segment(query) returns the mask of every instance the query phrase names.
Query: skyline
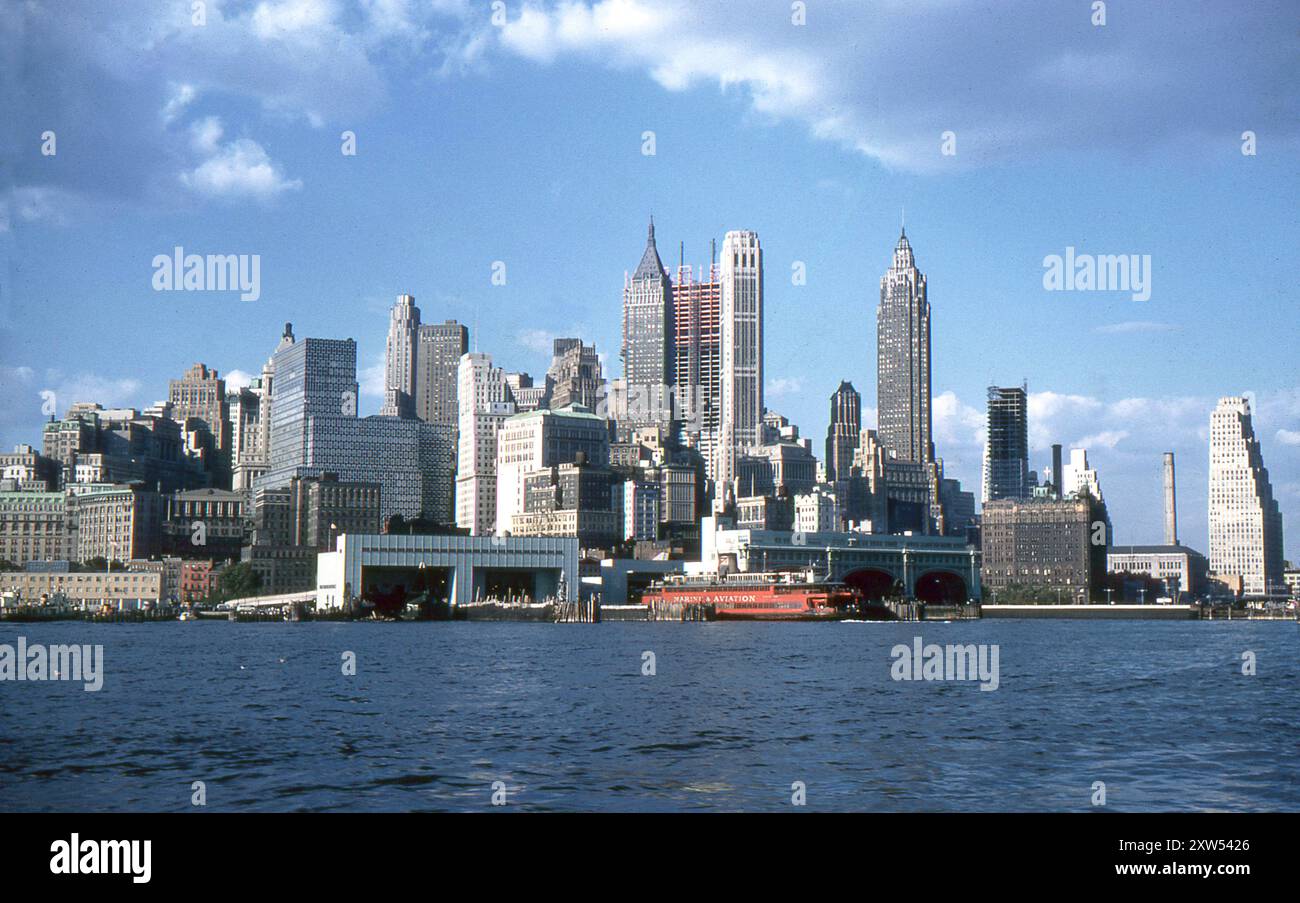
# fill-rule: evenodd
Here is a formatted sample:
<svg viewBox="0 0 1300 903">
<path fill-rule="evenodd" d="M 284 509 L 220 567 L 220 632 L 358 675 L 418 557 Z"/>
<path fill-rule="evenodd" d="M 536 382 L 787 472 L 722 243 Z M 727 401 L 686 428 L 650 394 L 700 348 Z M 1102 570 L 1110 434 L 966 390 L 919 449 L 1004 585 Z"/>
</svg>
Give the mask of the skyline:
<svg viewBox="0 0 1300 903">
<path fill-rule="evenodd" d="M 981 18 L 968 3 L 948 6 L 984 40 L 1014 15 L 1046 34 L 1040 61 L 1018 50 L 1010 70 L 1070 59 L 1097 133 L 1043 139 L 1060 115 L 1043 104 L 1012 118 L 1019 95 L 989 63 L 955 53 L 953 36 L 935 35 L 930 8 L 914 24 L 971 84 L 987 120 L 1022 137 L 1004 148 L 952 112 L 919 122 L 905 91 L 890 111 L 904 135 L 875 153 L 852 147 L 767 89 L 762 72 L 741 67 L 732 82 L 701 54 L 679 83 L 637 55 L 611 62 L 619 50 L 662 35 L 668 15 L 703 47 L 727 45 L 725 32 L 674 5 L 596 4 L 596 10 L 641 10 L 612 32 L 544 29 L 526 12 L 484 38 L 471 67 L 408 81 L 445 23 L 468 42 L 482 30 L 462 3 L 424 21 L 425 43 L 390 20 L 390 36 L 378 37 L 380 6 L 415 13 L 415 4 L 321 5 L 319 17 L 291 16 L 298 4 L 208 4 L 225 54 L 318 46 L 331 33 L 353 36 L 356 90 L 378 91 L 372 104 L 343 92 L 336 107 L 290 63 L 256 79 L 220 65 L 220 54 L 157 54 L 139 77 L 122 74 L 128 54 L 92 43 L 68 11 L 27 23 L 30 52 L 48 50 L 56 62 L 80 51 L 77 91 L 60 95 L 58 65 L 43 67 L 6 140 L 13 165 L 3 173 L 6 353 L 0 442 L 39 444 L 41 390 L 56 391 L 60 416 L 74 400 L 145 407 L 198 360 L 228 375 L 256 375 L 287 320 L 301 336 L 357 339 L 363 415 L 380 410 L 386 314 L 398 293 L 413 293 L 428 323 L 456 317 L 497 367 L 544 374 L 555 335 L 595 342 L 609 378 L 619 375 L 621 279 L 640 259 L 647 216 L 654 214 L 665 268 L 673 271 L 679 241 L 696 267 L 731 228 L 759 234 L 766 262 L 766 401 L 821 447 L 832 391 L 846 379 L 864 396 L 863 426 L 875 424 L 874 310 L 903 207 L 932 308 L 935 445 L 948 474 L 978 492 L 986 386 L 1029 383 L 1031 468 L 1041 473 L 1051 442 L 1087 447 L 1111 507 L 1118 544 L 1156 542 L 1162 534 L 1161 453 L 1177 453 L 1181 538 L 1205 552 L 1209 416 L 1220 396 L 1255 396 L 1256 429 L 1285 519 L 1300 515 L 1300 389 L 1285 354 L 1294 341 L 1297 227 L 1287 199 L 1296 185 L 1296 126 L 1283 115 L 1295 66 L 1268 25 L 1269 9 L 1185 17 L 1172 40 L 1153 39 L 1145 12 L 1113 10 L 1106 28 L 1064 26 L 1060 9 L 1037 14 L 1023 6 Z M 245 303 L 232 294 L 151 292 L 149 260 L 180 245 L 193 252 L 260 254 L 262 297 Z M 1072 247 L 1082 253 L 1151 255 L 1151 300 L 1135 303 L 1126 292 L 1044 292 L 1043 259 Z M 748 37 L 768 60 L 792 53 L 790 40 L 839 46 L 823 23 L 846 10 L 814 4 L 805 31 Z M 1138 44 L 1164 79 L 1112 84 L 1101 77 Z M 1214 28 L 1260 49 L 1240 62 L 1208 50 Z M 193 51 L 196 38 L 175 26 L 152 40 Z M 1197 85 L 1218 78 L 1220 92 L 1188 116 Z M 38 135 L 48 127 L 59 132 L 58 155 L 41 158 Z M 357 156 L 338 153 L 342 130 L 356 130 Z M 1242 129 L 1259 133 L 1258 155 L 1241 154 Z M 939 134 L 953 128 L 958 154 L 944 159 Z M 508 264 L 507 285 L 490 284 L 492 261 Z M 936 90 L 919 77 L 907 83 L 924 100 Z M 656 155 L 641 154 L 645 129 L 655 130 Z M 791 284 L 794 263 L 806 265 L 807 285 Z M 1292 529 L 1287 557 L 1300 559 L 1300 539 Z M 115 89 L 111 101 L 96 105 L 93 91 Z"/>
</svg>

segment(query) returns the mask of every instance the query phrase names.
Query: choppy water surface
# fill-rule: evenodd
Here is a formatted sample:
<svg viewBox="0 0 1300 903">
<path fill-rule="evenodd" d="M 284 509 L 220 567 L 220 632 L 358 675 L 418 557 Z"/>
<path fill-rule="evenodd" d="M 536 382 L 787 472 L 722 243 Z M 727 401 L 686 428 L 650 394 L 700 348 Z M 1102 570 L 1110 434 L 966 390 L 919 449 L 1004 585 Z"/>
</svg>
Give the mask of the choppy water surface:
<svg viewBox="0 0 1300 903">
<path fill-rule="evenodd" d="M 131 625 L 69 623 L 0 625 L 0 643 L 103 643 L 106 677 L 98 694 L 71 683 L 0 682 L 0 810 L 188 810 L 192 781 L 205 781 L 208 810 L 479 810 L 490 806 L 493 782 L 505 782 L 510 807 L 537 810 L 788 810 L 794 781 L 805 783 L 809 810 L 1090 810 L 1093 782 L 1104 780 L 1109 810 L 1300 810 L 1300 661 L 1297 624 L 1285 622 L 1156 622 L 987 621 L 944 624 L 244 624 L 217 622 Z M 999 644 L 1000 688 L 988 693 L 973 683 L 900 682 L 890 679 L 891 647 L 920 635 L 926 643 Z M 1257 676 L 1241 674 L 1244 651 L 1256 653 Z M 342 674 L 343 652 L 356 653 L 357 675 Z M 644 651 L 655 653 L 656 675 L 642 676 Z"/>
</svg>

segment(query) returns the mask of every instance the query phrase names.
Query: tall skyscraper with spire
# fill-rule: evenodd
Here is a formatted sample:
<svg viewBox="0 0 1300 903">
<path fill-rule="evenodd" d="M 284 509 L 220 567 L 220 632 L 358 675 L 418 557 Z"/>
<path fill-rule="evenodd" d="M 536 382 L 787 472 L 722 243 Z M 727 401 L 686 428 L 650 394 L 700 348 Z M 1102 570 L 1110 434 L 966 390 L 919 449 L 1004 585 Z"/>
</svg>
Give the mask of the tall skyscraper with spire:
<svg viewBox="0 0 1300 903">
<path fill-rule="evenodd" d="M 670 387 L 672 383 L 674 331 L 671 282 L 657 251 L 654 224 L 651 217 L 646 245 L 640 262 L 631 276 L 626 276 L 623 297 L 623 338 L 621 356 L 628 403 L 627 415 L 630 422 L 644 424 L 666 421 L 671 415 Z"/>
<path fill-rule="evenodd" d="M 1210 419 L 1209 520 L 1209 567 L 1220 576 L 1241 576 L 1243 594 L 1255 596 L 1283 592 L 1283 538 L 1282 517 L 1263 463 L 1261 448 L 1253 430 L 1251 405 L 1245 397 L 1225 397 L 1220 400 Z"/>
<path fill-rule="evenodd" d="M 878 363 L 878 435 L 881 444 L 902 462 L 933 463 L 931 399 L 930 314 L 925 277 L 916 267 L 911 246 L 903 229 L 893 253 L 892 264 L 880 281 L 880 300 L 877 313 Z"/>
<path fill-rule="evenodd" d="M 398 296 L 390 314 L 390 325 L 386 346 L 385 399 L 380 413 L 384 416 L 413 416 L 416 393 L 417 359 L 418 350 L 417 339 L 420 323 L 420 313 L 411 294 L 403 294 Z"/>
<path fill-rule="evenodd" d="M 743 450 L 760 442 L 764 411 L 763 390 L 763 273 L 762 250 L 756 231 L 731 231 L 725 234 L 721 252 L 720 280 L 721 284 L 721 412 L 720 435 L 715 456 L 714 477 L 722 485 L 730 483 L 737 475 L 737 459 Z"/>
<path fill-rule="evenodd" d="M 848 480 L 851 476 L 853 459 L 858 447 L 861 431 L 861 397 L 849 381 L 842 381 L 839 387 L 831 397 L 830 423 L 826 441 L 826 480 L 831 481 Z"/>
</svg>

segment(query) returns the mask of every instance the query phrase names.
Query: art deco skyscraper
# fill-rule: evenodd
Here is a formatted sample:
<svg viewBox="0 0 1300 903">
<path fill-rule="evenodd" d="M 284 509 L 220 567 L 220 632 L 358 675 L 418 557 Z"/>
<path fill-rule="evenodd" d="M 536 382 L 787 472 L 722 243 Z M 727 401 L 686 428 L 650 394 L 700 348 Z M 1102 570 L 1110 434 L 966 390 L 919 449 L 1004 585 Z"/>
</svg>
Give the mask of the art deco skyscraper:
<svg viewBox="0 0 1300 903">
<path fill-rule="evenodd" d="M 731 231 L 725 234 L 721 254 L 720 280 L 721 284 L 721 422 L 714 469 L 714 478 L 724 485 L 736 477 L 736 461 L 743 449 L 759 444 L 764 413 L 763 392 L 763 275 L 762 250 L 756 231 Z"/>
<path fill-rule="evenodd" d="M 903 230 L 894 250 L 892 264 L 880 281 L 880 301 L 877 313 L 878 361 L 878 433 L 881 444 L 895 454 L 900 461 L 929 463 L 934 460 L 931 407 L 930 309 L 927 298 L 926 278 L 916 267 L 911 246 Z"/>
<path fill-rule="evenodd" d="M 831 397 L 831 411 L 826 444 L 826 479 L 831 482 L 850 479 L 853 459 L 858 446 L 861 430 L 861 396 L 848 381 L 842 381 L 839 387 Z"/>
<path fill-rule="evenodd" d="M 585 345 L 580 338 L 556 338 L 554 342 L 552 363 L 547 373 L 548 386 L 550 393 L 548 408 L 559 409 L 576 403 L 595 411 L 604 394 L 604 380 L 600 358 L 594 345 Z"/>
<path fill-rule="evenodd" d="M 414 302 L 415 298 L 407 293 L 398 296 L 390 315 L 390 325 L 386 346 L 385 401 L 380 413 L 385 416 L 410 416 L 414 410 L 417 356 L 417 335 L 420 324 L 420 313 Z"/>
<path fill-rule="evenodd" d="M 626 276 L 623 298 L 623 340 L 621 352 L 623 375 L 629 400 L 627 417 L 633 423 L 651 423 L 670 419 L 669 387 L 672 381 L 673 347 L 672 286 L 656 248 L 654 225 L 651 218 L 646 246 L 639 264 L 631 276 Z"/>
<path fill-rule="evenodd" d="M 1282 516 L 1273 494 L 1259 443 L 1254 434 L 1250 402 L 1244 397 L 1222 397 L 1210 418 L 1209 521 L 1209 557 L 1211 569 L 1220 576 L 1239 575 L 1244 594 L 1257 596 L 1272 592 L 1283 592 L 1283 539 Z"/>
</svg>

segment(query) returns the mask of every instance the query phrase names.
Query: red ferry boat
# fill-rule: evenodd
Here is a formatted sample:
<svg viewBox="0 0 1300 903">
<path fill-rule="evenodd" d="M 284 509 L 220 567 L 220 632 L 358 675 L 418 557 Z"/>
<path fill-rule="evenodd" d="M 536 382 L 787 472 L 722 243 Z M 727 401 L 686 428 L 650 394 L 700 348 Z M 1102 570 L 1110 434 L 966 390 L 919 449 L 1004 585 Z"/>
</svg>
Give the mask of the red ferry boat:
<svg viewBox="0 0 1300 903">
<path fill-rule="evenodd" d="M 670 575 L 661 583 L 655 583 L 644 592 L 643 600 L 660 619 L 749 620 L 802 621 L 841 620 L 854 618 L 881 619 L 889 617 L 889 610 L 875 606 L 864 606 L 859 590 L 841 583 L 815 579 L 812 574 L 761 573 L 698 577 Z"/>
</svg>

